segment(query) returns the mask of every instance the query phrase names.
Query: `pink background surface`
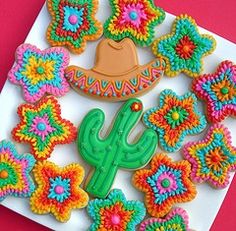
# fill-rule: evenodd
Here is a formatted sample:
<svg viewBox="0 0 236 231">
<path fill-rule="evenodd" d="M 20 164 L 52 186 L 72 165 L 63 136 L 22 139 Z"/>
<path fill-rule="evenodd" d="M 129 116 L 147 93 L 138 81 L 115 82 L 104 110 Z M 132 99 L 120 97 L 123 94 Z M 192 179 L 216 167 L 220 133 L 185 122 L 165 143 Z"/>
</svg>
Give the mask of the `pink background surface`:
<svg viewBox="0 0 236 231">
<path fill-rule="evenodd" d="M 41 8 L 45 0 L 39 0 L 35 1 L 29 0 L 10 0 L 0 0 L 0 20 L 1 24 L 0 41 L 0 91 L 5 81 L 7 74 L 14 61 L 14 53 L 17 46 L 23 43 Z M 198 24 L 203 27 L 214 32 L 219 35 L 235 43 L 236 43 L 236 29 L 235 31 L 236 19 L 235 15 L 236 9 L 235 0 L 196 0 L 187 0 L 189 1 L 175 0 L 169 1 L 163 0 L 159 0 L 155 2 L 166 11 L 177 15 L 181 13 L 187 13 L 195 18 Z M 236 177 L 235 177 L 227 195 L 212 227 L 211 231 L 234 230 L 236 226 L 235 213 L 236 215 Z M 48 229 L 17 214 L 1 206 L 0 205 L 1 230 L 16 231 L 24 230 L 25 231 L 31 231 L 48 230 Z"/>
</svg>

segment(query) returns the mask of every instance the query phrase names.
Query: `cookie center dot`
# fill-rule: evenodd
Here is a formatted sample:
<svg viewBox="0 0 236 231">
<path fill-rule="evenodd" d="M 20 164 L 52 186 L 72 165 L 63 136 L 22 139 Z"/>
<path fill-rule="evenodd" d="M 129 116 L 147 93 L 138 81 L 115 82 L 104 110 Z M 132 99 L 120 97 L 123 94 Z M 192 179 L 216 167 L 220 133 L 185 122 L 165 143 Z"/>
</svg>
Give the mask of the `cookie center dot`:
<svg viewBox="0 0 236 231">
<path fill-rule="evenodd" d="M 162 187 L 164 188 L 168 188 L 170 185 L 170 180 L 168 179 L 163 179 L 161 182 Z"/>
<path fill-rule="evenodd" d="M 69 16 L 69 20 L 68 18 L 70 24 L 75 25 L 78 21 L 78 17 L 75 15 L 73 14 Z"/>
<path fill-rule="evenodd" d="M 136 20 L 138 17 L 138 15 L 136 11 L 131 11 L 129 14 L 130 19 L 132 20 Z"/>
<path fill-rule="evenodd" d="M 38 66 L 40 67 L 37 67 L 37 73 L 39 74 L 43 74 L 45 71 L 43 67 L 42 66 Z"/>
<path fill-rule="evenodd" d="M 114 216 L 113 214 L 111 218 L 112 224 L 116 225 L 120 223 L 120 216 L 116 214 L 114 214 Z"/>
<path fill-rule="evenodd" d="M 3 179 L 9 178 L 8 177 L 8 172 L 6 170 L 2 170 L 1 172 L 0 170 L 0 178 Z"/>
<path fill-rule="evenodd" d="M 180 116 L 178 112 L 173 112 L 171 117 L 172 117 L 173 120 L 178 120 Z"/>
<path fill-rule="evenodd" d="M 221 93 L 225 95 L 226 94 L 228 94 L 229 90 L 227 87 L 223 87 L 222 89 L 221 87 Z"/>
<path fill-rule="evenodd" d="M 37 129 L 40 131 L 44 131 L 46 128 L 46 124 L 42 122 L 41 122 L 37 124 Z"/>
<path fill-rule="evenodd" d="M 56 194 L 60 194 L 64 193 L 64 187 L 59 185 L 57 186 L 56 186 L 54 190 Z"/>
</svg>

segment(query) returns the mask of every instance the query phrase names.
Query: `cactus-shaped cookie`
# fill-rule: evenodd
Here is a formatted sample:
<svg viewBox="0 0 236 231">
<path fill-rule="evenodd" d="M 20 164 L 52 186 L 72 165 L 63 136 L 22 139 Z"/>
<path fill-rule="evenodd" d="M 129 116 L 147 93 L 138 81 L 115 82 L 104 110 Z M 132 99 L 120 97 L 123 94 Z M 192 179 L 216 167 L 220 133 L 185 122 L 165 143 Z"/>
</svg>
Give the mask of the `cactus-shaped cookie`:
<svg viewBox="0 0 236 231">
<path fill-rule="evenodd" d="M 142 112 L 142 104 L 140 100 L 136 99 L 129 99 L 122 107 L 118 113 L 110 133 L 103 139 L 100 138 L 99 134 L 104 122 L 105 117 L 103 111 L 99 109 L 93 109 L 86 115 L 81 124 L 78 135 L 78 149 L 83 159 L 88 163 L 94 167 L 93 173 L 86 187 L 86 191 L 97 197 L 105 198 L 109 191 L 113 183 L 118 168 L 131 169 L 137 169 L 147 164 L 151 157 L 154 153 L 157 145 L 157 136 L 155 132 L 150 129 L 146 129 L 145 131 L 136 143 L 130 144 L 126 141 L 131 130 L 140 119 Z"/>
</svg>

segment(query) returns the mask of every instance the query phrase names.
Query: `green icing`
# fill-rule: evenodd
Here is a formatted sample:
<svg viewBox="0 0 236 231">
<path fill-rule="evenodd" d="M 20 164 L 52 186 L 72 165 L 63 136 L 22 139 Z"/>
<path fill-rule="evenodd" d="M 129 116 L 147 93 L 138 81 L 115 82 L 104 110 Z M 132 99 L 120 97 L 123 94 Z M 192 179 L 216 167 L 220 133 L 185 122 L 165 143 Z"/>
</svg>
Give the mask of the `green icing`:
<svg viewBox="0 0 236 231">
<path fill-rule="evenodd" d="M 105 138 L 101 139 L 99 134 L 104 122 L 104 113 L 99 109 L 93 109 L 84 118 L 80 126 L 78 134 L 77 143 L 79 152 L 84 160 L 95 168 L 93 173 L 86 187 L 86 191 L 93 195 L 104 199 L 109 192 L 112 185 L 118 169 L 120 168 L 131 169 L 136 169 L 145 165 L 154 153 L 157 145 L 157 134 L 151 129 L 146 129 L 137 142 L 133 144 L 129 144 L 127 141 L 128 135 L 140 118 L 142 114 L 142 109 L 138 111 L 133 111 L 131 105 L 134 103 L 141 103 L 141 101 L 137 99 L 129 99 L 122 107 L 119 111 L 116 117 L 112 128 L 109 133 Z"/>
<path fill-rule="evenodd" d="M 223 87 L 222 89 L 221 87 L 221 93 L 225 95 L 229 93 L 229 89 L 227 87 Z"/>
<path fill-rule="evenodd" d="M 4 170 L 8 172 L 8 177 L 4 179 L 0 178 L 0 188 L 1 188 L 7 185 L 15 185 L 17 182 L 17 174 L 13 168 L 8 163 L 2 162 L 0 164 L 0 173 L 3 169 Z"/>
</svg>

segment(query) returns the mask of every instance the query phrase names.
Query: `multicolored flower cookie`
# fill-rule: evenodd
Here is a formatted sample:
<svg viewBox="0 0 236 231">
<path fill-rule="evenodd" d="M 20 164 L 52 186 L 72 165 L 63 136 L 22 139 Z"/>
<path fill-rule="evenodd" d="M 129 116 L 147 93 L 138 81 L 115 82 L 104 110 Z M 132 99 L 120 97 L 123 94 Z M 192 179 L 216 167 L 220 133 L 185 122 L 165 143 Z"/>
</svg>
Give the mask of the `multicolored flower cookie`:
<svg viewBox="0 0 236 231">
<path fill-rule="evenodd" d="M 182 96 L 179 96 L 171 90 L 166 89 L 160 93 L 160 106 L 149 109 L 148 111 L 144 113 L 143 120 L 144 124 L 149 127 L 156 131 L 159 135 L 160 142 L 161 146 L 165 151 L 170 152 L 176 151 L 180 149 L 182 145 L 184 139 L 186 135 L 192 135 L 197 134 L 201 132 L 205 129 L 206 125 L 206 120 L 204 115 L 198 111 L 197 106 L 197 99 L 194 94 L 189 92 Z"/>
<path fill-rule="evenodd" d="M 35 186 L 30 176 L 30 172 L 35 164 L 35 160 L 33 156 L 29 154 L 24 154 L 26 155 L 19 154 L 12 143 L 4 140 L 0 142 L 0 202 L 4 200 L 7 196 L 11 195 L 17 197 L 30 197 L 34 190 L 35 190 Z"/>
<path fill-rule="evenodd" d="M 216 188 L 222 188 L 226 187 L 229 183 L 230 171 L 236 170 L 236 147 L 233 147 L 231 143 L 231 136 L 229 130 L 225 127 L 223 125 L 215 124 L 209 130 L 206 138 L 200 141 L 194 142 L 190 142 L 185 145 L 183 151 L 184 157 L 192 164 L 192 168 L 191 177 L 195 182 L 201 183 L 206 181 Z"/>
<path fill-rule="evenodd" d="M 35 46 L 28 44 L 23 44 L 17 48 L 16 53 L 16 63 L 10 71 L 8 75 L 9 80 L 13 83 L 21 86 L 23 90 L 24 98 L 27 102 L 34 103 L 47 93 L 56 96 L 62 96 L 66 94 L 69 90 L 69 85 L 64 77 L 64 72 L 65 68 L 69 65 L 69 54 L 67 50 L 62 48 L 57 47 L 53 48 L 49 48 L 42 51 Z"/>
<path fill-rule="evenodd" d="M 85 50 L 86 46 L 86 42 L 89 40 L 96 40 L 102 35 L 103 31 L 102 25 L 95 17 L 98 7 L 98 0 L 47 0 L 48 11 L 53 19 L 48 27 L 46 36 L 49 43 L 53 46 L 67 46 L 72 52 L 80 54 Z"/>
<path fill-rule="evenodd" d="M 197 192 L 195 185 L 191 181 L 189 177 L 191 170 L 191 166 L 189 162 L 185 160 L 177 162 L 173 162 L 167 155 L 162 154 L 158 154 L 151 160 L 151 169 L 144 169 L 136 171 L 132 179 L 133 184 L 140 190 L 145 193 L 145 203 L 148 211 L 152 216 L 157 217 L 162 217 L 166 215 L 171 209 L 174 204 L 179 203 L 191 201 L 195 198 Z"/>
<path fill-rule="evenodd" d="M 205 34 L 200 34 L 196 23 L 194 19 L 186 14 L 182 14 L 176 18 L 173 24 L 172 29 L 172 33 L 165 35 L 161 37 L 155 41 L 152 48 L 153 52 L 156 56 L 164 58 L 167 66 L 165 71 L 166 75 L 171 77 L 176 76 L 181 72 L 183 72 L 191 77 L 196 77 L 202 72 L 203 66 L 203 57 L 208 55 L 212 53 L 215 49 L 216 45 L 216 41 L 211 35 Z"/>
<path fill-rule="evenodd" d="M 114 230 L 118 231 L 131 230 L 135 230 L 136 225 L 138 225 L 143 219 L 146 213 L 146 210 L 142 202 L 136 201 L 127 201 L 124 195 L 121 190 L 115 189 L 110 192 L 107 199 L 96 199 L 89 202 L 87 209 L 88 213 L 92 218 L 94 222 L 90 227 L 89 231 L 108 230 Z"/>
<path fill-rule="evenodd" d="M 209 121 L 214 122 L 219 122 L 223 120 L 228 116 L 236 116 L 236 66 L 230 61 L 226 60 L 221 63 L 218 67 L 216 72 L 213 74 L 205 74 L 199 77 L 193 81 L 192 89 L 198 97 L 206 101 L 207 105 L 207 117 Z"/>
<path fill-rule="evenodd" d="M 12 135 L 15 140 L 22 143 L 29 143 L 31 147 L 31 152 L 37 160 L 43 160 L 49 158 L 52 151 L 55 145 L 60 144 L 65 144 L 70 143 L 74 141 L 76 137 L 76 133 L 77 129 L 70 121 L 61 118 L 61 111 L 59 103 L 55 97 L 50 96 L 45 98 L 44 98 L 36 105 L 26 104 L 22 104 L 18 109 L 18 114 L 20 118 L 20 122 L 12 131 Z"/>
<path fill-rule="evenodd" d="M 38 187 L 30 199 L 30 203 L 32 211 L 37 214 L 43 214 L 52 213 L 59 222 L 65 222 L 69 220 L 72 209 L 77 209 L 85 207 L 87 204 L 89 199 L 87 193 L 80 188 L 79 187 L 84 177 L 84 169 L 78 164 L 72 164 L 68 165 L 63 168 L 59 167 L 53 163 L 48 161 L 44 161 L 42 162 L 38 162 L 33 171 L 35 178 Z"/>
<path fill-rule="evenodd" d="M 149 46 L 153 42 L 154 36 L 154 27 L 162 22 L 165 18 L 165 12 L 160 8 L 155 6 L 154 2 L 151 0 L 109 0 L 112 10 L 112 14 L 109 18 L 104 25 L 104 32 L 105 36 L 115 40 L 121 40 L 127 37 L 131 38 L 136 44 L 143 46 Z"/>
<path fill-rule="evenodd" d="M 180 208 L 175 208 L 163 219 L 155 218 L 151 218 L 147 219 L 141 223 L 139 231 L 155 231 L 157 230 L 160 231 L 168 231 L 172 230 L 181 231 L 190 231 L 189 226 L 189 218 L 186 211 Z"/>
</svg>

